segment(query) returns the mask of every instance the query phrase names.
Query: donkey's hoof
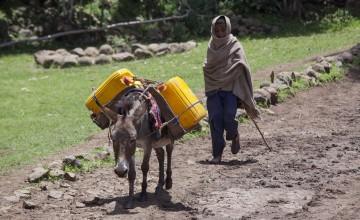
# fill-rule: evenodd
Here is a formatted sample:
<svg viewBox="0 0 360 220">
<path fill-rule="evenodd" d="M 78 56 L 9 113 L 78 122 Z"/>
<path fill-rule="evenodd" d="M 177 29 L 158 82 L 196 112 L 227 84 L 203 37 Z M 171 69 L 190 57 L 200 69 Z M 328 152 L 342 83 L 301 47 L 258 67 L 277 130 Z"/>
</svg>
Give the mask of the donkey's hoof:
<svg viewBox="0 0 360 220">
<path fill-rule="evenodd" d="M 155 193 L 156 195 L 160 193 L 163 189 L 163 186 L 159 185 L 155 188 Z"/>
<path fill-rule="evenodd" d="M 147 201 L 148 198 L 147 193 L 145 193 L 141 192 L 140 195 L 139 200 L 140 202 L 144 202 Z"/>
<path fill-rule="evenodd" d="M 123 208 L 128 209 L 133 209 L 134 207 L 134 199 L 133 198 L 129 198 L 127 202 L 126 203 L 125 207 Z"/>
<path fill-rule="evenodd" d="M 172 178 L 168 178 L 166 179 L 165 188 L 167 189 L 171 189 L 173 184 L 172 182 Z"/>
</svg>

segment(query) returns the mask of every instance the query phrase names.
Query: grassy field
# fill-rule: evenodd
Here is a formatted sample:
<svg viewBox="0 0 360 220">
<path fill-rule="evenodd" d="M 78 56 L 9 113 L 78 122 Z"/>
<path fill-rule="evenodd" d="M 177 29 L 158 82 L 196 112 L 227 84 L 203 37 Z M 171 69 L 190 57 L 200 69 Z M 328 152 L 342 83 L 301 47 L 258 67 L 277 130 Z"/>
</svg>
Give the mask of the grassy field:
<svg viewBox="0 0 360 220">
<path fill-rule="evenodd" d="M 0 54 L 0 85 L 1 89 L 0 98 L 0 140 L 0 174 L 15 169 L 24 164 L 35 163 L 40 158 L 80 143 L 84 142 L 86 137 L 101 130 L 88 118 L 90 113 L 85 106 L 85 101 L 91 92 L 91 88 L 99 86 L 110 74 L 121 68 L 127 68 L 138 76 L 161 81 L 165 81 L 172 77 L 177 75 L 183 78 L 194 91 L 201 92 L 203 88 L 202 64 L 205 56 L 208 39 L 197 39 L 198 47 L 189 52 L 181 54 L 174 54 L 156 58 L 88 67 L 80 67 L 68 69 L 44 69 L 35 65 L 33 54 L 23 52 Z M 360 42 L 360 19 L 355 19 L 346 26 L 335 29 L 321 30 L 316 28 L 285 26 L 280 33 L 271 36 L 259 35 L 240 39 L 244 47 L 253 72 L 253 79 L 257 82 L 258 76 L 254 73 L 275 65 L 300 59 L 328 51 L 354 45 Z"/>
</svg>

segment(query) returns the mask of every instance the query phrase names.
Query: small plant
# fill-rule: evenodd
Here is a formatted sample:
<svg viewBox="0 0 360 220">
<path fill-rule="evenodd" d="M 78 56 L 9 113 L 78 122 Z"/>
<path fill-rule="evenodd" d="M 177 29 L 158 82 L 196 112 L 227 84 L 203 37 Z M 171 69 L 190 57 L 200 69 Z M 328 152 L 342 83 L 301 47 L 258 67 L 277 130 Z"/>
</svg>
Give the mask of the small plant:
<svg viewBox="0 0 360 220">
<path fill-rule="evenodd" d="M 343 79 L 344 74 L 340 68 L 335 66 L 335 68 L 334 66 L 329 74 L 322 74 L 317 80 L 317 82 L 324 82 L 337 81 L 341 79 L 342 77 Z"/>
<path fill-rule="evenodd" d="M 185 141 L 193 139 L 197 137 L 200 137 L 208 135 L 210 132 L 210 128 L 207 126 L 201 126 L 201 129 L 197 130 L 194 130 L 186 134 L 179 140 L 184 141 Z"/>
<path fill-rule="evenodd" d="M 240 115 L 237 119 L 238 122 L 245 124 L 249 124 L 250 123 L 250 119 L 248 115 L 246 114 L 242 114 L 244 115 Z"/>
</svg>

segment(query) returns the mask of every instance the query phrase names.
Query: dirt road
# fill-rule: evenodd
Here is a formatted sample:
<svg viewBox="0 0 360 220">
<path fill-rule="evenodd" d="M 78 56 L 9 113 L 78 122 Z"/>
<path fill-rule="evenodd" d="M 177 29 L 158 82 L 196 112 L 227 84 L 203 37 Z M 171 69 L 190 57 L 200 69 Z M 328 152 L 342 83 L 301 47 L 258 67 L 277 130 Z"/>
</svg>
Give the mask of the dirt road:
<svg viewBox="0 0 360 220">
<path fill-rule="evenodd" d="M 341 82 L 313 88 L 298 94 L 284 103 L 270 108 L 275 114 L 263 114 L 263 121 L 258 122 L 268 141 L 276 151 L 269 152 L 253 124 L 240 124 L 241 152 L 234 157 L 230 152 L 230 147 L 226 148 L 221 165 L 211 165 L 206 161 L 211 158 L 210 137 L 199 138 L 183 143 L 176 143 L 173 160 L 173 188 L 158 195 L 153 194 L 157 181 L 157 162 L 153 151 L 148 185 L 149 189 L 149 197 L 147 202 L 135 202 L 136 209 L 126 210 L 122 206 L 126 199 L 128 185 L 126 179 L 118 179 L 111 168 L 98 169 L 91 173 L 81 176 L 77 182 L 58 182 L 49 186 L 49 190 L 43 191 L 38 188 L 31 189 L 31 201 L 38 205 L 34 210 L 23 209 L 23 199 L 17 200 L 13 197 L 14 191 L 29 186 L 25 181 L 28 173 L 33 166 L 26 167 L 15 174 L 10 174 L 0 178 L 0 219 L 360 219 L 360 119 L 360 69 L 352 69 L 346 79 Z M 84 144 L 62 153 L 64 155 L 98 146 L 107 142 L 106 133 L 102 132 Z M 140 163 L 136 163 L 138 175 L 136 185 L 137 197 L 140 191 L 141 179 Z M 57 199 L 48 196 L 54 192 L 61 196 Z M 55 158 L 48 157 L 48 162 Z"/>
</svg>

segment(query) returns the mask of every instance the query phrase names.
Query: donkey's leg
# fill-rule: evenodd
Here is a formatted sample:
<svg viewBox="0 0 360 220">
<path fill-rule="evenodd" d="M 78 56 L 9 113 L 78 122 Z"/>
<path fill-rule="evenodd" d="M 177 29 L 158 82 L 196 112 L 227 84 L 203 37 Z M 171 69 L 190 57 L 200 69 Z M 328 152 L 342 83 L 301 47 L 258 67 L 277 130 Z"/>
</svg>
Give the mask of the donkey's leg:
<svg viewBox="0 0 360 220">
<path fill-rule="evenodd" d="M 142 189 L 139 200 L 142 202 L 147 201 L 147 176 L 149 169 L 149 163 L 151 154 L 152 146 L 153 145 L 147 144 L 145 148 L 144 146 L 144 152 L 143 161 L 141 167 L 142 172 L 143 174 Z"/>
<path fill-rule="evenodd" d="M 128 183 L 129 181 L 129 196 L 127 202 L 125 206 L 126 209 L 133 209 L 134 207 L 134 185 L 136 177 L 135 162 L 135 156 L 131 156 L 130 158 L 127 158 L 127 159 L 129 162 Z"/>
<path fill-rule="evenodd" d="M 114 154 L 115 164 L 116 166 L 118 161 L 119 155 L 119 147 L 120 147 L 118 142 L 115 140 L 113 140 L 113 150 Z M 116 174 L 116 171 L 115 172 Z"/>
<path fill-rule="evenodd" d="M 165 183 L 164 178 L 164 162 L 165 152 L 163 148 L 157 148 L 155 149 L 157 158 L 159 163 L 159 179 L 158 184 L 155 190 L 155 194 L 157 194 L 162 190 Z"/>
<path fill-rule="evenodd" d="M 171 144 L 166 145 L 167 158 L 167 162 L 166 179 L 166 186 L 165 184 L 166 189 L 171 189 L 172 187 L 172 155 L 174 144 L 175 143 L 171 143 Z"/>
</svg>

